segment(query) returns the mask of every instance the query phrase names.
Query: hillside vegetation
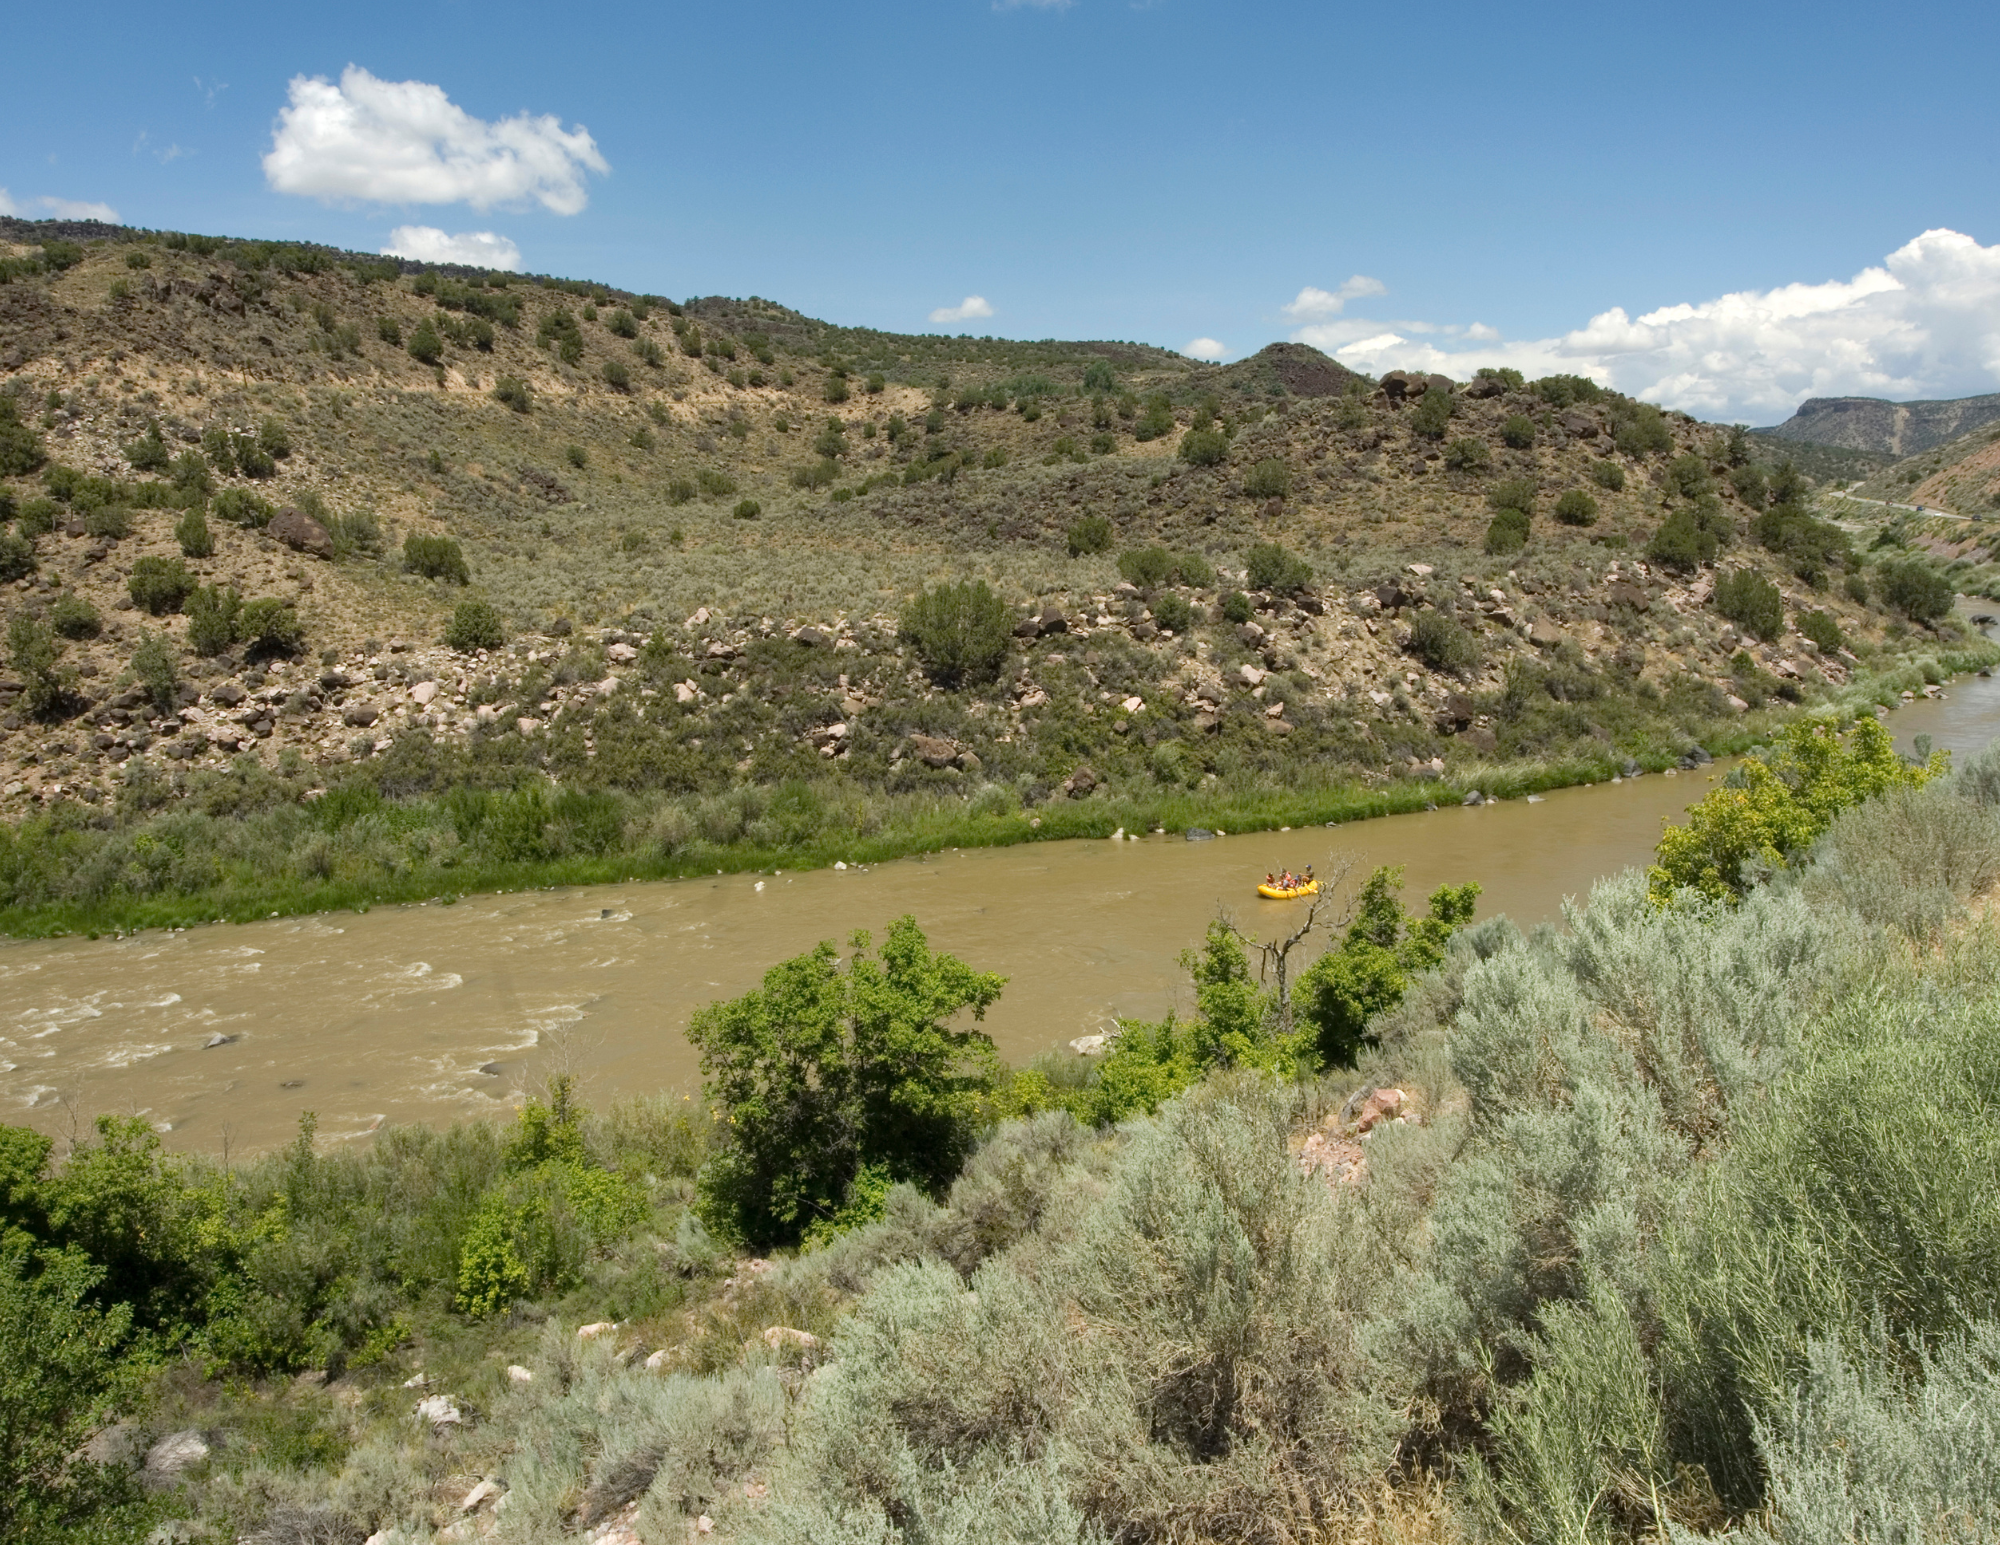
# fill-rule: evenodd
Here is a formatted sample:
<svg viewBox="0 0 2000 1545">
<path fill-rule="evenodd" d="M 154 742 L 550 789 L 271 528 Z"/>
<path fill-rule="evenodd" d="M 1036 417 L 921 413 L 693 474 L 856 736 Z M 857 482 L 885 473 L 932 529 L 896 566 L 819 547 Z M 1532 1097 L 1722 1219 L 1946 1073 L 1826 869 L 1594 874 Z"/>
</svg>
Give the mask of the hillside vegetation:
<svg viewBox="0 0 2000 1545">
<path fill-rule="evenodd" d="M 61 1154 L 39 1133 L 0 1127 L 0 1528 L 20 1539 L 669 1543 L 706 1537 L 780 1545 L 1460 1540 L 1945 1545 L 2000 1533 L 1992 1439 L 2000 1418 L 2000 1205 L 1990 1179 L 2000 1147 L 2000 941 L 1989 907 L 2000 876 L 2000 748 L 1959 769 L 1902 759 L 1868 717 L 1797 721 L 1667 835 L 1656 868 L 1603 880 L 1557 930 L 1468 921 L 1470 888 L 1445 887 L 1413 918 L 1384 870 L 1357 885 L 1292 1000 L 1252 976 L 1253 940 L 1220 923 L 1190 956 L 1192 1014 L 1124 1028 L 1102 1064 L 999 1069 L 973 1018 L 1006 984 L 928 948 L 913 922 L 774 966 L 760 989 L 703 1016 L 707 1106 L 661 1099 L 584 1112 L 560 1078 L 511 1125 L 387 1131 L 366 1146 L 320 1151 L 309 1119 L 287 1151 L 234 1167 L 166 1153 L 144 1123 L 111 1117 Z M 1328 1045 L 1345 1005 L 1363 1004 L 1356 1037 Z"/>
<path fill-rule="evenodd" d="M 1606 392 L 1581 379 L 1360 377 L 1300 344 L 1218 368 L 1137 344 L 916 337 L 830 326 L 761 299 L 668 301 L 591 283 L 439 269 L 295 245 L 10 223 L 0 274 L 0 566 L 7 644 L 0 704 L 0 925 L 17 932 L 181 922 L 528 883 L 877 856 L 924 846 L 1156 827 L 1285 825 L 1663 766 L 1755 743 L 1799 703 L 1893 694 L 1992 656 L 1950 618 L 1952 585 L 1919 548 L 1868 548 L 1814 515 L 1811 482 L 1745 437 Z"/>
</svg>

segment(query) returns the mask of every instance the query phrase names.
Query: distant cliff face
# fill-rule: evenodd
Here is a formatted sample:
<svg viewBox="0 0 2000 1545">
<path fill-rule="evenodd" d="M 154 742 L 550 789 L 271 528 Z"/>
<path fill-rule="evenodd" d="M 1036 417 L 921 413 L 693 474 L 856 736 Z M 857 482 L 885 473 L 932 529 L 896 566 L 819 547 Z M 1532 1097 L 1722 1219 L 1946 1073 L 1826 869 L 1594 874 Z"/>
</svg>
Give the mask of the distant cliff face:
<svg viewBox="0 0 2000 1545">
<path fill-rule="evenodd" d="M 1792 419 L 1764 432 L 1780 438 L 1856 449 L 1900 458 L 1918 454 L 2000 419 L 2000 393 L 1952 400 L 1897 403 L 1882 399 L 1855 397 L 1808 400 L 1799 406 Z"/>
</svg>

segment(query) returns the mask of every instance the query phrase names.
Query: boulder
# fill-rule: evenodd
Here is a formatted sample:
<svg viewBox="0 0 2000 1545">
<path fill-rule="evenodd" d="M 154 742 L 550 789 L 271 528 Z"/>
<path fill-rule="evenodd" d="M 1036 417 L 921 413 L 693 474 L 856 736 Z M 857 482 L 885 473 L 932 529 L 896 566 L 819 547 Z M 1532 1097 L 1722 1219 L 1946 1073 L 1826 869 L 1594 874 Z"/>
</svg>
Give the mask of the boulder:
<svg viewBox="0 0 2000 1545">
<path fill-rule="evenodd" d="M 1607 598 L 1610 604 L 1624 606 L 1640 611 L 1646 611 L 1650 605 L 1650 599 L 1645 591 L 1636 585 L 1624 582 L 1617 582 L 1608 587 Z"/>
<path fill-rule="evenodd" d="M 417 1402 L 413 1410 L 415 1420 L 430 1424 L 434 1429 L 463 1424 L 463 1417 L 453 1398 L 441 1394 L 427 1397 Z"/>
<path fill-rule="evenodd" d="M 1242 685 L 1247 688 L 1255 688 L 1263 682 L 1266 673 L 1257 667 L 1246 663 L 1238 668 L 1238 676 Z"/>
<path fill-rule="evenodd" d="M 1055 605 L 1045 605 L 1038 619 L 1040 632 L 1044 635 L 1049 635 L 1066 633 L 1069 627 L 1068 619 Z"/>
<path fill-rule="evenodd" d="M 437 697 L 438 685 L 433 681 L 418 682 L 410 691 L 410 699 L 420 707 L 427 707 Z"/>
<path fill-rule="evenodd" d="M 1085 764 L 1075 769 L 1061 787 L 1064 794 L 1073 799 L 1080 799 L 1089 795 L 1096 788 L 1098 781 L 1097 775 Z"/>
<path fill-rule="evenodd" d="M 609 644 L 605 652 L 608 660 L 615 663 L 628 664 L 635 662 L 638 657 L 638 651 L 633 645 L 623 642 Z"/>
<path fill-rule="evenodd" d="M 1467 397 L 1475 399 L 1488 399 L 1504 395 L 1508 388 L 1506 382 L 1497 376 L 1477 377 L 1464 388 L 1464 393 Z"/>
<path fill-rule="evenodd" d="M 980 758 L 974 753 L 970 751 L 965 751 L 960 753 L 956 759 L 956 765 L 964 772 L 968 774 L 975 774 L 983 770 L 983 764 Z"/>
<path fill-rule="evenodd" d="M 916 756 L 928 765 L 937 768 L 943 768 L 954 764 L 959 755 L 958 749 L 946 741 L 925 734 L 917 733 L 910 736 L 912 748 Z"/>
<path fill-rule="evenodd" d="M 209 696 L 211 703 L 225 707 L 233 707 L 243 702 L 247 694 L 239 684 L 232 680 L 226 680 L 210 691 Z"/>
<path fill-rule="evenodd" d="M 1398 584 L 1391 581 L 1380 586 L 1374 591 L 1374 597 L 1381 609 L 1387 611 L 1394 611 L 1411 604 L 1413 597 Z"/>
<path fill-rule="evenodd" d="M 343 714 L 343 720 L 347 725 L 359 728 L 372 727 L 380 717 L 380 710 L 371 703 L 359 703 L 347 707 Z"/>
<path fill-rule="evenodd" d="M 829 647 L 833 641 L 831 636 L 817 627 L 808 625 L 800 628 L 792 635 L 794 642 L 809 648 L 820 648 Z"/>
<path fill-rule="evenodd" d="M 274 516 L 266 529 L 269 536 L 295 550 L 329 561 L 335 556 L 330 534 L 318 521 L 293 508 L 286 508 Z"/>
<path fill-rule="evenodd" d="M 794 1349 L 808 1353 L 819 1351 L 822 1344 L 820 1338 L 808 1332 L 789 1327 L 773 1325 L 762 1331 L 761 1338 L 764 1344 L 773 1350 L 781 1351 Z"/>
<path fill-rule="evenodd" d="M 1435 373 L 1423 377 L 1421 383 L 1421 391 L 1437 391 L 1449 394 L 1456 390 L 1458 384 L 1450 377 Z"/>
<path fill-rule="evenodd" d="M 1012 631 L 1015 637 L 1031 640 L 1040 636 L 1042 630 L 1038 618 L 1032 616 L 1023 618 L 1016 623 Z"/>
<path fill-rule="evenodd" d="M 1267 636 L 1265 630 L 1255 621 L 1247 621 L 1238 626 L 1238 637 L 1245 646 L 1253 649 L 1261 646 Z"/>
<path fill-rule="evenodd" d="M 1541 619 L 1532 624 L 1529 633 L 1529 641 L 1538 647 L 1551 647 L 1560 642 L 1563 636 L 1561 629 L 1549 619 Z"/>
<path fill-rule="evenodd" d="M 1391 400 L 1398 400 L 1406 396 L 1421 395 L 1425 388 L 1420 377 L 1416 377 L 1400 370 L 1391 370 L 1380 378 L 1378 385 L 1380 391 Z"/>
</svg>

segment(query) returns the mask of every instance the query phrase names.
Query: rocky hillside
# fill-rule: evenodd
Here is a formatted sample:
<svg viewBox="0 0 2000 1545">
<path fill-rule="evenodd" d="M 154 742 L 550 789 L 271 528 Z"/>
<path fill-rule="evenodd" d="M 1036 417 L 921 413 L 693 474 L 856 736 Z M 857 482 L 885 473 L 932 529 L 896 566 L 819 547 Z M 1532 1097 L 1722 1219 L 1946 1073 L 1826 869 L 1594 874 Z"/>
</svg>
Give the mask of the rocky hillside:
<svg viewBox="0 0 2000 1545">
<path fill-rule="evenodd" d="M 2000 509 L 2000 424 L 1990 423 L 1906 458 L 1865 478 L 1853 491 L 1861 497 L 1922 506 L 1979 519 L 1991 519 Z M 1987 399 L 2000 406 L 2000 397 Z"/>
<path fill-rule="evenodd" d="M 414 736 L 473 763 L 674 795 L 804 780 L 888 793 L 996 788 L 1022 804 L 1108 787 L 1234 785 L 1404 773 L 1500 759 L 1677 755 L 1748 707 L 1829 690 L 1866 662 L 1923 644 L 1800 532 L 1740 437 L 1567 379 L 1363 377 L 1298 344 L 1218 368 L 1141 345 L 905 336 L 837 327 L 758 299 L 673 302 L 588 283 L 434 268 L 313 248 L 123 231 L 84 241 L 15 221 L 0 256 L 0 375 L 11 669 L 0 683 L 0 811 L 114 792 L 137 762 L 187 775 L 249 753 L 313 786 Z M 957 681 L 898 626 L 909 598 L 930 584 L 983 579 L 1017 621 L 1005 656 Z M 1754 634 L 1710 601 L 1722 571 L 1765 571 L 1783 597 Z"/>
</svg>

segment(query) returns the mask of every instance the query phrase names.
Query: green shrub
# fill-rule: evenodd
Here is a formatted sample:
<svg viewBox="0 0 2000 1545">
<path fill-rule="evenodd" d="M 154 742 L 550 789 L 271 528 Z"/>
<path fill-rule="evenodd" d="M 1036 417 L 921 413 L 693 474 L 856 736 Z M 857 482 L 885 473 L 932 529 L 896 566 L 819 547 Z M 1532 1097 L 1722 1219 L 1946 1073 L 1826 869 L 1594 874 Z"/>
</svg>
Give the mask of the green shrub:
<svg viewBox="0 0 2000 1545">
<path fill-rule="evenodd" d="M 40 249 L 42 262 L 53 271 L 64 271 L 82 262 L 85 255 L 85 248 L 81 244 L 64 240 L 52 239 L 42 243 Z"/>
<path fill-rule="evenodd" d="M 53 711 L 68 696 L 69 680 L 60 667 L 62 643 L 47 623 L 24 611 L 17 611 L 8 622 L 9 659 L 13 669 L 23 682 L 22 702 L 31 714 L 41 716 Z"/>
<path fill-rule="evenodd" d="M 1492 462 L 1491 450 L 1484 440 L 1470 436 L 1461 436 L 1451 441 L 1444 451 L 1444 462 L 1450 470 L 1466 472 L 1479 472 L 1488 469 Z"/>
<path fill-rule="evenodd" d="M 1700 564 L 1712 562 L 1726 544 L 1729 534 L 1729 522 L 1719 500 L 1712 494 L 1692 505 L 1683 506 L 1673 511 L 1661 525 L 1646 549 L 1649 559 L 1677 572 L 1690 572 Z"/>
<path fill-rule="evenodd" d="M 829 374 L 825 380 L 823 388 L 823 399 L 829 404 L 838 404 L 846 402 L 850 399 L 851 394 L 847 379 L 843 375 Z"/>
<path fill-rule="evenodd" d="M 1009 649 L 1013 619 L 1010 610 L 983 580 L 938 585 L 919 594 L 904 607 L 899 627 L 899 638 L 913 647 L 926 668 L 940 684 L 952 689 L 994 679 Z"/>
<path fill-rule="evenodd" d="M 1071 558 L 1102 553 L 1109 549 L 1114 539 L 1113 527 L 1106 517 L 1094 515 L 1080 517 L 1069 525 L 1066 531 L 1066 540 Z"/>
<path fill-rule="evenodd" d="M 32 538 L 51 533 L 57 525 L 60 515 L 60 506 L 51 498 L 39 497 L 22 501 L 17 516 L 17 529 L 23 537 Z"/>
<path fill-rule="evenodd" d="M 1402 868 L 1375 868 L 1355 897 L 1352 920 L 1337 947 L 1327 951 L 1299 979 L 1296 996 L 1300 1027 L 1321 1067 L 1351 1067 L 1364 1047 L 1373 1043 L 1372 1023 L 1402 1000 L 1412 979 L 1442 963 L 1451 935 L 1471 921 L 1480 887 L 1477 883 L 1441 887 L 1430 896 L 1424 916 L 1411 916 L 1401 905 Z M 1419 614 L 1418 625 L 1439 614 L 1427 611 Z"/>
<path fill-rule="evenodd" d="M 399 322 L 391 317 L 383 316 L 378 318 L 376 326 L 377 335 L 380 341 L 394 347 L 401 347 L 403 343 L 403 335 Z"/>
<path fill-rule="evenodd" d="M 1504 421 L 1500 432 L 1503 443 L 1512 449 L 1525 450 L 1532 448 L 1536 439 L 1536 429 L 1533 421 L 1525 415 L 1516 414 L 1509 417 Z"/>
<path fill-rule="evenodd" d="M 734 507 L 732 513 L 735 519 L 753 519 L 759 517 L 762 512 L 760 503 L 754 499 L 746 498 L 739 501 Z"/>
<path fill-rule="evenodd" d="M 738 492 L 738 485 L 733 476 L 709 469 L 702 469 L 696 472 L 696 480 L 703 495 L 713 498 L 723 498 Z"/>
<path fill-rule="evenodd" d="M 1571 489 L 1561 494 L 1554 507 L 1554 516 L 1560 523 L 1575 527 L 1587 527 L 1595 524 L 1599 515 L 1599 507 L 1595 498 L 1583 490 Z"/>
<path fill-rule="evenodd" d="M 85 510 L 83 518 L 84 531 L 87 536 L 120 540 L 130 536 L 132 528 L 130 509 L 117 505 L 102 505 Z"/>
<path fill-rule="evenodd" d="M 680 506 L 692 501 L 696 496 L 696 486 L 690 478 L 672 478 L 665 485 L 666 498 L 671 506 Z"/>
<path fill-rule="evenodd" d="M 224 426 L 211 426 L 202 432 L 201 441 L 203 453 L 215 473 L 225 477 L 234 475 L 237 470 L 235 439 Z"/>
<path fill-rule="evenodd" d="M 224 653 L 236 639 L 236 621 L 242 606 L 241 597 L 233 588 L 218 586 L 198 587 L 189 593 L 184 608 L 189 619 L 187 636 L 189 646 L 198 656 L 211 657 Z"/>
<path fill-rule="evenodd" d="M 1532 390 L 1557 410 L 1580 403 L 1597 401 L 1602 395 L 1602 389 L 1590 378 L 1574 375 L 1552 375 L 1533 382 Z"/>
<path fill-rule="evenodd" d="M 1783 613 L 1781 597 L 1777 587 L 1754 570 L 1744 569 L 1720 576 L 1715 583 L 1713 601 L 1719 613 L 1765 642 L 1775 641 L 1783 632 Z"/>
<path fill-rule="evenodd" d="M 1433 387 L 1426 391 L 1411 414 L 1410 420 L 1412 433 L 1424 439 L 1443 440 L 1454 410 L 1453 396 L 1449 389 Z"/>
<path fill-rule="evenodd" d="M 1666 469 L 1665 484 L 1670 493 L 1689 499 L 1696 499 L 1713 491 L 1713 481 L 1706 460 L 1699 455 L 1688 453 L 1675 458 Z"/>
<path fill-rule="evenodd" d="M 839 480 L 840 470 L 839 463 L 830 458 L 823 458 L 816 462 L 795 469 L 791 476 L 792 486 L 802 489 L 809 490 L 829 487 Z"/>
<path fill-rule="evenodd" d="M 1108 432 L 1100 432 L 1092 435 L 1089 444 L 1090 453 L 1100 456 L 1109 455 L 1115 448 L 1115 436 Z"/>
<path fill-rule="evenodd" d="M 460 545 L 455 539 L 440 535 L 411 533 L 406 537 L 403 547 L 403 561 L 405 570 L 427 579 L 448 581 L 460 584 L 469 583 L 470 573 Z"/>
<path fill-rule="evenodd" d="M 1504 507 L 1498 510 L 1490 522 L 1484 537 L 1484 550 L 1488 555 L 1501 556 L 1519 551 L 1525 547 L 1531 532 L 1530 519 L 1525 512 L 1513 507 Z"/>
<path fill-rule="evenodd" d="M 1795 575 L 1818 587 L 1826 582 L 1830 570 L 1848 567 L 1855 559 L 1849 535 L 1837 525 L 1814 518 L 1803 505 L 1793 502 L 1780 502 L 1754 515 L 1750 523 L 1751 535 L 1762 545 L 1787 559 Z"/>
<path fill-rule="evenodd" d="M 174 649 L 168 640 L 158 633 L 146 630 L 134 652 L 131 663 L 133 673 L 156 710 L 163 714 L 170 711 L 174 705 L 180 678 Z"/>
<path fill-rule="evenodd" d="M 1487 493 L 1488 506 L 1497 511 L 1514 511 L 1530 520 L 1534 513 L 1537 495 L 1536 485 L 1530 478 L 1512 478 L 1496 483 Z"/>
<path fill-rule="evenodd" d="M 190 449 L 176 455 L 170 469 L 171 480 L 176 487 L 186 493 L 197 496 L 206 496 L 214 492 L 214 482 L 207 461 L 201 452 Z"/>
<path fill-rule="evenodd" d="M 46 456 L 41 433 L 20 420 L 16 397 L 0 393 L 0 476 L 26 476 L 44 466 Z"/>
<path fill-rule="evenodd" d="M 1663 413 L 1652 405 L 1627 401 L 1619 404 L 1614 414 L 1613 431 L 1614 444 L 1620 453 L 1635 459 L 1654 454 L 1663 454 L 1674 446 L 1673 436 Z"/>
<path fill-rule="evenodd" d="M 1876 571 L 1876 587 L 1886 605 L 1913 621 L 1926 624 L 1932 623 L 1949 613 L 1955 601 L 1955 590 L 1950 580 L 1934 566 L 1921 558 L 1911 557 L 1879 564 Z"/>
<path fill-rule="evenodd" d="M 1244 490 L 1249 497 L 1263 499 L 1288 497 L 1292 490 L 1293 478 L 1291 470 L 1283 460 L 1267 459 L 1254 464 L 1244 475 Z"/>
<path fill-rule="evenodd" d="M 372 511 L 361 510 L 345 514 L 323 512 L 318 515 L 331 540 L 334 557 L 339 561 L 361 556 L 378 556 L 383 551 L 386 539 L 379 523 Z"/>
<path fill-rule="evenodd" d="M 1803 610 L 1796 615 L 1797 630 L 1826 653 L 1837 653 L 1846 647 L 1845 637 L 1836 619 L 1830 613 L 1820 610 Z"/>
<path fill-rule="evenodd" d="M 129 464 L 137 471 L 157 473 L 165 472 L 171 463 L 172 455 L 160 433 L 158 425 L 155 421 L 140 439 L 124 447 L 124 454 Z"/>
<path fill-rule="evenodd" d="M 0 581 L 9 583 L 32 575 L 37 568 L 36 545 L 33 537 L 18 531 L 0 530 Z"/>
<path fill-rule="evenodd" d="M 174 526 L 174 535 L 183 555 L 189 558 L 203 558 L 211 556 L 215 550 L 213 538 L 205 515 L 199 507 L 189 509 Z"/>
<path fill-rule="evenodd" d="M 619 359 L 606 360 L 602 370 L 604 381 L 614 390 L 622 393 L 631 391 L 631 377 L 629 368 Z"/>
<path fill-rule="evenodd" d="M 1228 452 L 1228 440 L 1220 429 L 1190 429 L 1182 438 L 1177 453 L 1179 459 L 1193 466 L 1206 467 L 1218 465 L 1226 460 Z"/>
<path fill-rule="evenodd" d="M 532 394 L 529 385 L 520 377 L 508 375 L 499 377 L 493 389 L 493 397 L 515 412 L 525 414 L 532 410 Z"/>
<path fill-rule="evenodd" d="M 498 649 L 505 640 L 499 613 L 489 602 L 481 599 L 469 599 L 458 604 L 447 627 L 444 640 L 448 647 L 468 653 L 481 649 Z"/>
<path fill-rule="evenodd" d="M 77 640 L 96 636 L 102 629 L 102 620 L 97 610 L 89 601 L 72 591 L 64 591 L 51 606 L 48 615 L 49 624 L 55 632 L 65 638 Z"/>
<path fill-rule="evenodd" d="M 1236 626 L 1249 621 L 1254 614 L 1254 607 L 1248 595 L 1240 590 L 1232 590 L 1221 599 L 1220 609 L 1224 620 Z"/>
<path fill-rule="evenodd" d="M 1622 467 L 1616 463 L 1608 460 L 1599 460 L 1592 463 L 1590 473 L 1592 480 L 1600 487 L 1613 492 L 1622 491 L 1626 483 L 1626 476 Z"/>
<path fill-rule="evenodd" d="M 428 366 L 436 366 L 443 357 L 443 341 L 431 319 L 425 318 L 408 339 L 407 351 L 414 359 Z"/>
<path fill-rule="evenodd" d="M 274 506 L 249 490 L 231 488 L 222 491 L 214 497 L 210 508 L 217 518 L 247 529 L 261 529 L 268 525 L 276 512 Z"/>
<path fill-rule="evenodd" d="M 1313 571 L 1307 562 L 1276 543 L 1261 543 L 1252 547 L 1246 554 L 1247 581 L 1252 589 L 1279 594 L 1294 593 L 1308 588 L 1313 583 Z"/>
<path fill-rule="evenodd" d="M 1521 390 L 1525 384 L 1525 378 L 1522 372 L 1510 367 L 1482 367 L 1476 373 L 1476 378 L 1484 380 L 1498 380 L 1513 390 Z"/>
<path fill-rule="evenodd" d="M 1435 609 L 1425 608 L 1418 611 L 1406 649 L 1414 657 L 1435 671 L 1462 676 L 1475 668 L 1478 660 L 1478 649 L 1474 636 L 1454 619 Z"/>
<path fill-rule="evenodd" d="M 588 465 L 588 453 L 582 445 L 572 444 L 566 447 L 564 453 L 564 459 L 573 469 L 582 470 Z"/>
<path fill-rule="evenodd" d="M 183 559 L 149 556 L 134 559 L 128 583 L 131 598 L 136 605 L 155 616 L 177 613 L 197 583 Z"/>
<path fill-rule="evenodd" d="M 709 1223 L 756 1246 L 794 1242 L 813 1224 L 838 1215 L 858 1174 L 871 1165 L 927 1191 L 945 1185 L 969 1156 L 998 1059 L 986 1034 L 949 1023 L 967 1009 L 977 1020 L 998 997 L 1004 981 L 930 949 L 913 917 L 893 922 L 878 956 L 870 953 L 867 935 L 856 935 L 854 954 L 843 963 L 830 942 L 767 972 L 759 989 L 695 1012 L 687 1036 L 700 1053 L 707 1097 L 725 1115 L 728 1143 L 701 1172 L 702 1207 Z"/>
<path fill-rule="evenodd" d="M 619 307 L 606 322 L 607 329 L 617 336 L 627 339 L 636 338 L 639 334 L 638 322 L 629 309 Z"/>
<path fill-rule="evenodd" d="M 1193 608 L 1185 597 L 1170 591 L 1155 598 L 1151 604 L 1151 610 L 1156 623 L 1178 635 L 1185 635 L 1193 625 Z"/>
<path fill-rule="evenodd" d="M 1134 425 L 1133 432 L 1136 441 L 1146 442 L 1161 438 L 1172 432 L 1175 424 L 1170 400 L 1163 394 L 1156 393 L 1146 399 L 1144 411 Z"/>
<path fill-rule="evenodd" d="M 235 620 L 235 633 L 237 641 L 260 653 L 294 653 L 303 642 L 303 629 L 294 606 L 289 602 L 274 598 L 266 598 L 244 603 Z"/>
<path fill-rule="evenodd" d="M 1129 583 L 1143 590 L 1151 590 L 1165 583 L 1173 571 L 1173 557 L 1165 548 L 1158 545 L 1128 550 L 1119 555 L 1117 562 L 1120 574 Z"/>
</svg>

